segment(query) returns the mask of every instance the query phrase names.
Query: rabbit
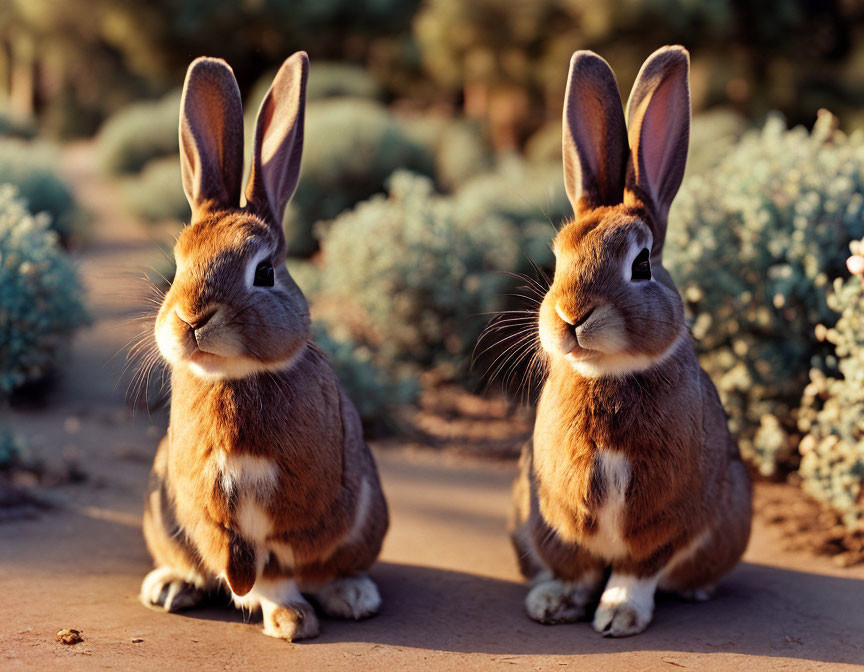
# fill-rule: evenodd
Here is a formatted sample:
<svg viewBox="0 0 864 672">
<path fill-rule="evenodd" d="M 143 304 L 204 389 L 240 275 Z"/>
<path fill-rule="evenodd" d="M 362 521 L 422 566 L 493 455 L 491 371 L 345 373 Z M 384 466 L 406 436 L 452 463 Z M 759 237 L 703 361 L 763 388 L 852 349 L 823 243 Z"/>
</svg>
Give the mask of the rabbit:
<svg viewBox="0 0 864 672">
<path fill-rule="evenodd" d="M 326 356 L 311 342 L 309 305 L 286 268 L 286 244 L 281 227 L 282 214 L 298 183 L 303 139 L 305 94 L 309 66 L 307 55 L 300 51 L 284 61 L 258 111 L 251 167 L 242 208 L 240 194 L 243 165 L 243 110 L 232 68 L 220 59 L 198 58 L 189 66 L 182 95 L 179 131 L 183 188 L 192 210 L 191 223 L 181 231 L 175 245 L 176 276 L 158 311 L 154 328 L 158 348 L 171 370 L 170 425 L 154 459 L 143 524 L 147 545 L 156 566 L 143 581 L 139 598 L 144 604 L 171 612 L 197 605 L 208 591 L 228 587 L 237 607 L 262 611 L 265 634 L 290 641 L 318 635 L 317 613 L 303 595 L 311 595 L 326 615 L 350 619 L 368 618 L 378 611 L 382 602 L 376 584 L 364 573 L 378 557 L 388 525 L 388 512 L 374 459 L 364 440 L 359 414 L 342 389 Z"/>
<path fill-rule="evenodd" d="M 553 280 L 538 309 L 539 344 L 547 365 L 532 437 L 525 445 L 514 492 L 510 534 L 523 573 L 532 583 L 524 603 L 529 618 L 542 623 L 560 623 L 592 618 L 595 631 L 614 638 L 643 632 L 653 618 L 655 590 L 672 591 L 692 600 L 708 599 L 720 578 L 738 562 L 750 538 L 751 484 L 714 385 L 699 364 L 679 293 L 661 259 L 669 209 L 684 176 L 690 127 L 689 53 L 681 46 L 666 46 L 650 56 L 639 71 L 624 115 L 615 78 L 607 62 L 590 51 L 577 51 L 571 58 L 563 117 L 563 161 L 566 192 L 576 214 L 557 233 L 553 246 L 556 263 Z"/>
</svg>

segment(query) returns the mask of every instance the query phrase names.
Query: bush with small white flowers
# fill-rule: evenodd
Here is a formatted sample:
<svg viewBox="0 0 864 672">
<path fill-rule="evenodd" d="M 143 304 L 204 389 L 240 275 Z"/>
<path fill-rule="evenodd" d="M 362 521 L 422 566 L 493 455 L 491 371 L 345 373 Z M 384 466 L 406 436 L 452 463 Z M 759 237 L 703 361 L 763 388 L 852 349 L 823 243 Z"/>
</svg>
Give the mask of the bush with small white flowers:
<svg viewBox="0 0 864 672">
<path fill-rule="evenodd" d="M 816 334 L 832 345 L 839 360 L 838 366 L 841 377 L 829 377 L 817 369 L 811 372 L 811 381 L 805 390 L 799 420 L 799 429 L 806 434 L 799 447 L 802 456 L 799 472 L 805 490 L 814 497 L 829 504 L 842 515 L 844 523 L 851 529 L 864 529 L 864 277 L 864 241 L 855 241 L 852 245 L 853 256 L 850 260 L 850 269 L 857 269 L 857 274 L 847 280 L 835 279 L 834 291 L 829 297 L 829 306 L 841 316 L 835 326 L 829 329 L 820 324 Z"/>
<path fill-rule="evenodd" d="M 849 136 L 836 130 L 834 117 L 823 111 L 811 134 L 801 127 L 788 130 L 782 119 L 772 116 L 761 130 L 746 133 L 709 171 L 688 175 L 671 211 L 665 261 L 684 296 L 701 349 L 701 362 L 717 385 L 744 454 L 766 475 L 795 467 L 800 436 L 796 423 L 799 404 L 811 368 L 831 372 L 838 363 L 830 343 L 818 341 L 813 330 L 818 322 L 831 326 L 837 319 L 828 302 L 831 280 L 844 272 L 848 243 L 864 235 L 864 135 L 860 131 Z"/>
</svg>

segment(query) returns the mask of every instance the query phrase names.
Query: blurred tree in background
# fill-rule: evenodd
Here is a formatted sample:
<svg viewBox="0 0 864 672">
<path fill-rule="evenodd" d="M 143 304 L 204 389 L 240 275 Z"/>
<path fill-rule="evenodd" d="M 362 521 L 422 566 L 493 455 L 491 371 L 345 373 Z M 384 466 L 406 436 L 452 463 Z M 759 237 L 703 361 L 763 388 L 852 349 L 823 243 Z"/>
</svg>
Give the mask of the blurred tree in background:
<svg viewBox="0 0 864 672">
<path fill-rule="evenodd" d="M 848 1 L 768 0 L 760 3 L 743 0 L 613 0 L 601 3 L 585 0 L 427 0 L 413 25 L 425 68 L 438 84 L 463 98 L 467 114 L 488 119 L 495 146 L 500 149 L 515 147 L 542 121 L 559 117 L 569 57 L 575 49 L 593 49 L 613 63 L 621 85 L 629 86 L 647 53 L 663 44 L 680 43 L 690 48 L 693 61 L 693 99 L 696 110 L 721 103 L 730 104 L 749 117 L 759 117 L 771 109 L 781 109 L 791 121 L 812 123 L 815 110 L 822 106 L 851 116 L 864 101 L 864 46 L 861 42 L 864 4 Z"/>
<path fill-rule="evenodd" d="M 252 83 L 258 75 L 278 64 L 293 51 L 306 48 L 312 57 L 378 63 L 386 69 L 389 59 L 403 55 L 398 43 L 407 34 L 417 2 L 402 0 L 157 0 L 6 0 L 0 7 L 0 89 L 20 118 L 39 112 L 48 131 L 64 135 L 92 133 L 104 117 L 133 99 L 157 95 L 181 84 L 186 67 L 193 58 L 203 54 L 227 58 L 241 82 Z"/>
<path fill-rule="evenodd" d="M 367 67 L 389 100 L 398 98 L 410 106 L 454 106 L 488 123 L 492 142 L 497 150 L 517 148 L 546 121 L 559 117 L 568 58 L 575 49 L 595 49 L 614 64 L 624 86 L 629 85 L 645 55 L 663 43 L 683 43 L 693 54 L 694 102 L 697 108 L 730 104 L 750 118 L 760 118 L 770 109 L 779 109 L 793 123 L 812 123 L 816 108 L 831 108 L 845 124 L 854 122 L 864 101 L 864 4 L 856 0 L 612 0 L 603 3 L 581 0 L 283 0 L 7 0 L 0 7 L 0 97 L 22 120 L 38 113 L 46 130 L 59 135 L 90 134 L 108 114 L 135 98 L 159 96 L 180 84 L 188 61 L 201 54 L 225 57 L 232 65 L 244 89 L 296 49 L 308 50 L 313 60 L 343 60 Z"/>
</svg>

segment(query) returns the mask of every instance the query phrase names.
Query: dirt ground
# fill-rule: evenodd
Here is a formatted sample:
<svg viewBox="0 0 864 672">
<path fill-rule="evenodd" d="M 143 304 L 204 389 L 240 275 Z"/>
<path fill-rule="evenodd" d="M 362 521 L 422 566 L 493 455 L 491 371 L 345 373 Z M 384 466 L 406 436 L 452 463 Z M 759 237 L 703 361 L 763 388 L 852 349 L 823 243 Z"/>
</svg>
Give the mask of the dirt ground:
<svg viewBox="0 0 864 672">
<path fill-rule="evenodd" d="M 543 626 L 529 621 L 521 606 L 525 594 L 505 532 L 510 483 L 517 467 L 512 461 L 481 461 L 442 452 L 390 446 L 376 449 L 393 521 L 380 562 L 373 570 L 385 603 L 379 616 L 360 623 L 323 620 L 319 639 L 293 645 L 261 635 L 256 619 L 219 605 L 175 616 L 146 609 L 136 600 L 140 580 L 151 566 L 139 528 L 148 466 L 166 422 L 164 414 L 130 413 L 122 401 L 125 384 L 115 387 L 124 366 L 123 355 L 110 359 L 138 329 L 129 319 L 141 311 L 140 285 L 133 277 L 160 258 L 148 233 L 127 219 L 90 169 L 88 150 L 82 147 L 68 152 L 65 163 L 81 198 L 96 215 L 95 238 L 80 255 L 81 270 L 97 322 L 76 339 L 66 375 L 48 407 L 14 409 L 12 425 L 30 441 L 36 456 L 57 456 L 79 463 L 88 480 L 43 490 L 54 506 L 49 510 L 20 509 L 21 516 L 0 523 L 0 594 L 7 596 L 0 612 L 0 668 L 4 670 L 233 670 L 237 669 L 458 670 L 552 670 L 567 667 L 589 670 L 706 669 L 715 670 L 860 668 L 864 663 L 864 566 L 841 569 L 828 558 L 786 549 L 781 530 L 758 515 L 745 561 L 721 584 L 715 599 L 701 605 L 661 599 L 651 628 L 640 636 L 621 640 L 603 639 L 586 624 Z M 786 486 L 761 487 L 758 499 L 772 502 L 772 512 L 800 497 Z M 67 647 L 54 637 L 63 628 L 80 629 L 84 642 Z"/>
</svg>

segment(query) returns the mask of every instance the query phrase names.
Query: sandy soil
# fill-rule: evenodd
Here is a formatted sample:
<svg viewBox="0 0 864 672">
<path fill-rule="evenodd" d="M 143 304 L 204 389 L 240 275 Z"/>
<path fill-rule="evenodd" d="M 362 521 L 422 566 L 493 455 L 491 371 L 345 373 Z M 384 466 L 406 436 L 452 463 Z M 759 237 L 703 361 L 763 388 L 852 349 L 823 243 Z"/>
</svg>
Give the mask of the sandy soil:
<svg viewBox="0 0 864 672">
<path fill-rule="evenodd" d="M 391 448 L 376 450 L 392 512 L 392 525 L 380 563 L 372 571 L 385 600 L 381 615 L 361 623 L 323 620 L 321 637 L 308 643 L 290 644 L 262 636 L 256 619 L 217 604 L 181 615 L 168 615 L 143 608 L 136 599 L 139 582 L 150 566 L 139 528 L 146 475 L 166 417 L 139 412 L 133 418 L 123 403 L 123 385 L 114 389 L 124 365 L 122 356 L 109 359 L 137 330 L 128 320 L 142 309 L 133 275 L 160 258 L 146 232 L 127 220 L 90 170 L 87 150 L 79 147 L 68 154 L 65 162 L 83 200 L 97 214 L 97 235 L 79 259 L 97 321 L 76 340 L 68 374 L 48 408 L 14 410 L 12 421 L 39 454 L 78 460 L 89 479 L 84 483 L 63 485 L 44 491 L 55 507 L 0 524 L 0 594 L 6 596 L 0 614 L 0 670 L 109 669 L 132 670 L 337 669 L 360 670 L 434 669 L 439 670 L 499 669 L 542 670 L 569 667 L 588 670 L 703 669 L 719 670 L 840 668 L 864 665 L 864 566 L 841 569 L 826 558 L 784 550 L 780 531 L 757 518 L 745 561 L 723 582 L 714 600 L 700 605 L 661 599 L 653 625 L 645 634 L 624 640 L 603 639 L 586 624 L 543 626 L 527 620 L 522 608 L 524 593 L 504 529 L 514 462 L 483 462 L 440 452 Z M 80 630 L 84 641 L 70 647 L 54 638 L 65 627 Z"/>
</svg>

